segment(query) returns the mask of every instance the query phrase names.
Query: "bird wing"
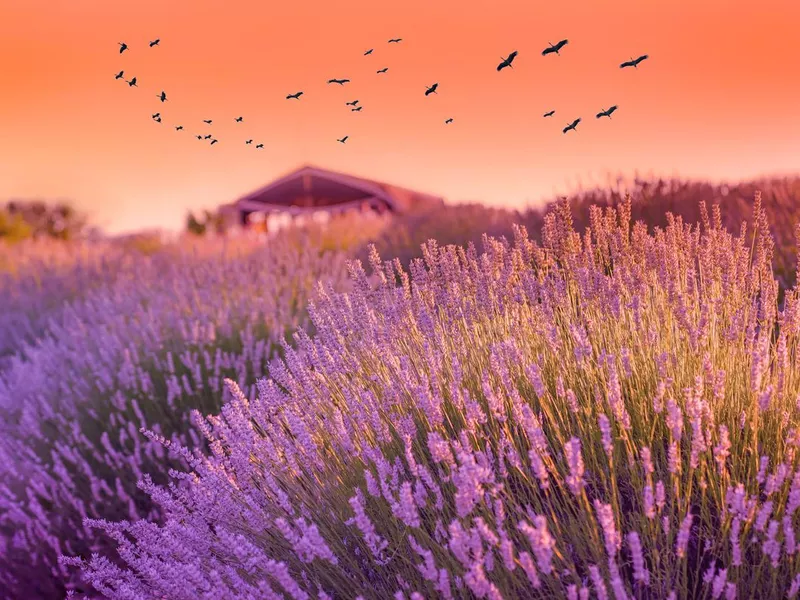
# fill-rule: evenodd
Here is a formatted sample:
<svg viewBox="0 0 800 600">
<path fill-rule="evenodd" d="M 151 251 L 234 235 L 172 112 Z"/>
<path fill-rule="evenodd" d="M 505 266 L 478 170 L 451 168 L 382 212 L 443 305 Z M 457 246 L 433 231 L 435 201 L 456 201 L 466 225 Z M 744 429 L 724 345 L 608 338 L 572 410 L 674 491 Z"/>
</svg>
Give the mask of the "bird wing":
<svg viewBox="0 0 800 600">
<path fill-rule="evenodd" d="M 638 63 L 648 58 L 648 55 L 644 54 L 646 55 L 641 55 L 641 56 L 637 58 L 635 62 Z"/>
<path fill-rule="evenodd" d="M 556 51 L 554 49 L 553 47 L 548 47 L 542 51 L 542 54 L 543 56 Z"/>
<path fill-rule="evenodd" d="M 607 112 L 610 114 L 611 113 L 618 109 L 617 105 L 614 105 L 610 107 Z"/>
<path fill-rule="evenodd" d="M 624 68 L 626 67 L 633 66 L 634 63 L 631 61 L 626 61 L 620 64 L 620 68 Z"/>
<path fill-rule="evenodd" d="M 568 132 L 571 128 L 571 126 L 568 126 L 566 127 L 562 130 L 564 134 L 565 133 Z"/>
</svg>

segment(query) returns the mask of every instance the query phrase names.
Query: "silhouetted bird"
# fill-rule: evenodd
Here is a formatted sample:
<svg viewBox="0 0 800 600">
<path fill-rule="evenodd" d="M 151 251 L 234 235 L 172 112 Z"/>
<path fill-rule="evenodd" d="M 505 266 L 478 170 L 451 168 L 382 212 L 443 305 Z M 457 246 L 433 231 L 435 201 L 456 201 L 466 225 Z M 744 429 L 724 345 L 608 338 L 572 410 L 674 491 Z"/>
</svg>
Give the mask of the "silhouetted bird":
<svg viewBox="0 0 800 600">
<path fill-rule="evenodd" d="M 152 115 L 153 120 L 154 119 L 158 118 L 159 116 L 160 118 L 160 112 L 158 112 Z"/>
<path fill-rule="evenodd" d="M 213 137 L 212 134 L 208 134 L 204 136 L 203 139 L 211 139 Z"/>
<path fill-rule="evenodd" d="M 218 140 L 216 139 L 212 139 L 210 143 L 210 145 L 212 145 L 218 142 Z"/>
<path fill-rule="evenodd" d="M 349 135 L 347 135 L 340 139 L 337 139 L 337 141 L 344 144 L 349 137 Z"/>
<path fill-rule="evenodd" d="M 355 106 L 358 104 L 359 100 L 358 99 L 350 102 L 346 102 L 346 105 L 351 106 Z"/>
<path fill-rule="evenodd" d="M 601 110 L 596 116 L 596 118 L 607 117 L 610 119 L 613 112 L 617 110 L 617 105 L 613 105 L 607 110 Z"/>
<path fill-rule="evenodd" d="M 202 140 L 203 138 L 203 136 L 201 135 L 197 135 L 195 136 L 198 140 Z"/>
<path fill-rule="evenodd" d="M 620 64 L 620 68 L 631 67 L 637 68 L 638 64 L 647 59 L 648 55 L 645 54 L 638 57 L 638 58 L 627 61 Z"/>
<path fill-rule="evenodd" d="M 433 93 L 437 93 L 436 91 L 438 87 L 439 83 L 435 83 L 428 87 L 427 87 L 425 92 L 425 96 L 428 96 Z"/>
<path fill-rule="evenodd" d="M 328 84 L 335 83 L 341 85 L 351 81 L 348 79 L 331 79 L 327 82 Z"/>
<path fill-rule="evenodd" d="M 364 52 L 364 56 L 366 56 L 372 54 L 374 49 L 370 49 Z"/>
<path fill-rule="evenodd" d="M 555 111 L 556 110 L 551 110 L 543 115 L 543 117 L 550 117 L 554 115 Z"/>
<path fill-rule="evenodd" d="M 363 108 L 363 106 L 358 106 L 360 107 L 352 108 L 351 111 L 356 112 L 361 111 Z"/>
<path fill-rule="evenodd" d="M 304 94 L 302 93 L 304 92 L 300 91 L 294 94 L 290 94 L 286 96 L 286 99 L 298 99 Z"/>
<path fill-rule="evenodd" d="M 177 126 L 175 127 L 176 131 L 178 131 L 183 130 L 183 126 Z"/>
<path fill-rule="evenodd" d="M 159 116 L 160 117 L 155 117 L 153 120 L 159 123 L 163 122 L 162 121 L 161 117 Z"/>
<path fill-rule="evenodd" d="M 243 117 L 240 116 L 240 117 L 235 118 L 236 123 L 237 122 L 241 122 L 243 121 Z"/>
<path fill-rule="evenodd" d="M 149 46 L 152 47 L 159 45 L 160 41 L 160 38 L 158 38 L 154 40 L 150 42 L 149 41 Z"/>
<path fill-rule="evenodd" d="M 262 143 L 256 145 L 256 149 L 262 149 L 264 148 L 264 144 Z"/>
<path fill-rule="evenodd" d="M 577 126 L 581 120 L 581 118 L 578 118 L 571 123 L 566 127 L 563 129 L 563 133 L 566 133 L 571 130 L 575 130 Z"/>
<path fill-rule="evenodd" d="M 119 53 L 121 54 L 126 50 L 128 49 L 128 45 L 125 43 L 117 43 L 120 45 L 120 49 Z"/>
<path fill-rule="evenodd" d="M 129 81 L 126 80 L 129 86 L 133 87 L 134 86 L 138 87 L 137 84 L 137 79 L 138 78 L 134 77 Z"/>
<path fill-rule="evenodd" d="M 509 67 L 513 68 L 512 64 L 514 60 L 518 53 L 516 50 L 507 55 L 509 57 L 504 58 L 501 63 L 497 67 L 497 71 L 501 71 L 504 68 Z"/>
<path fill-rule="evenodd" d="M 245 144 L 249 144 L 248 145 L 252 144 L 253 140 L 251 139 L 245 141 Z"/>
<path fill-rule="evenodd" d="M 549 47 L 542 51 L 542 55 L 545 56 L 548 54 L 553 53 L 559 54 L 560 50 L 569 43 L 567 39 L 563 39 L 556 44 L 549 43 Z"/>
<path fill-rule="evenodd" d="M 378 74 L 387 72 L 388 71 L 388 67 L 386 68 L 384 68 L 377 71 Z"/>
<path fill-rule="evenodd" d="M 449 118 L 445 120 L 445 124 L 448 124 L 453 122 L 453 118 Z"/>
<path fill-rule="evenodd" d="M 395 38 L 388 40 L 388 43 L 398 43 L 402 41 L 402 38 Z"/>
<path fill-rule="evenodd" d="M 212 120 L 203 120 L 204 123 L 208 124 L 212 124 Z"/>
<path fill-rule="evenodd" d="M 160 95 L 157 95 L 163 104 L 167 99 L 166 93 L 163 90 Z"/>
<path fill-rule="evenodd" d="M 124 76 L 124 71 L 121 71 L 115 75 L 115 79 L 122 79 Z"/>
</svg>

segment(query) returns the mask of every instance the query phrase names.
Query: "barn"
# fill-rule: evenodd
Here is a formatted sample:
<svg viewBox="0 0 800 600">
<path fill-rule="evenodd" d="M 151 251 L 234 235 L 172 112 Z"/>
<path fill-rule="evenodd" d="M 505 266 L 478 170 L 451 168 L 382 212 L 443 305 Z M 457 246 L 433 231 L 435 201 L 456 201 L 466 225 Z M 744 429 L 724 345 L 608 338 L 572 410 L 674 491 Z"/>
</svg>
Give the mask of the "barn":
<svg viewBox="0 0 800 600">
<path fill-rule="evenodd" d="M 305 165 L 219 209 L 227 224 L 247 228 L 257 224 L 259 229 L 273 230 L 291 222 L 304 221 L 326 221 L 331 215 L 349 212 L 368 214 L 404 214 L 423 211 L 443 205 L 443 198 L 414 191 L 401 187 L 328 170 L 310 165 Z"/>
</svg>

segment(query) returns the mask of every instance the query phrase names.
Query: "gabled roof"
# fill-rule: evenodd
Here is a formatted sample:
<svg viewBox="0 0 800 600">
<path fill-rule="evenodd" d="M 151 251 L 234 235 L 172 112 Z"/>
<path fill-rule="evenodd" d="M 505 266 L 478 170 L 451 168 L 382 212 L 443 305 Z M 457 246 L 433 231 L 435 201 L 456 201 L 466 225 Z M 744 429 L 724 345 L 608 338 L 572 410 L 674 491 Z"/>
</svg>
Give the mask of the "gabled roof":
<svg viewBox="0 0 800 600">
<path fill-rule="evenodd" d="M 266 203 L 263 198 L 281 186 L 308 175 L 313 179 L 319 179 L 362 192 L 366 195 L 382 200 L 394 211 L 403 212 L 414 209 L 420 204 L 438 205 L 443 203 L 443 198 L 421 193 L 398 186 L 378 182 L 342 173 L 324 169 L 311 165 L 305 165 L 240 198 L 234 204 L 244 204 L 251 205 L 255 202 Z"/>
</svg>

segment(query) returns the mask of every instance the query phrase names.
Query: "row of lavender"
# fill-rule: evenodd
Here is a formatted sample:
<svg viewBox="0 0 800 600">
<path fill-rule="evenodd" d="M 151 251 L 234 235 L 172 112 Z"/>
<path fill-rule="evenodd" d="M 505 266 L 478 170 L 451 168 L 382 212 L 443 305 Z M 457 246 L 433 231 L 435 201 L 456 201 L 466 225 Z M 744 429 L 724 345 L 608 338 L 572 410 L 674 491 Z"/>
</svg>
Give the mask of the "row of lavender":
<svg viewBox="0 0 800 600">
<path fill-rule="evenodd" d="M 0 384 L 0 598 L 60 598 L 80 577 L 57 563 L 60 554 L 81 555 L 114 549 L 105 535 L 84 525 L 84 519 L 160 519 L 160 509 L 136 485 L 146 475 L 165 484 L 169 468 L 186 467 L 166 456 L 161 445 L 148 441 L 138 431 L 147 427 L 189 447 L 203 443 L 189 422 L 189 409 L 216 414 L 222 405 L 225 378 L 251 386 L 280 352 L 280 344 L 287 334 L 308 324 L 306 301 L 318 280 L 328 280 L 342 290 L 347 281 L 343 254 L 322 251 L 314 234 L 293 233 L 276 238 L 267 245 L 205 241 L 201 246 L 172 245 L 150 256 L 117 247 L 68 246 L 60 257 L 40 248 L 37 263 L 5 279 L 1 322 L 6 341 L 17 340 L 14 356 L 7 352 Z"/>
<path fill-rule="evenodd" d="M 101 556 L 63 561 L 81 567 L 94 586 L 111 598 L 423 598 L 428 597 L 703 598 L 795 597 L 800 587 L 800 553 L 795 533 L 800 505 L 798 340 L 800 296 L 792 290 L 779 310 L 767 221 L 757 198 L 754 234 L 734 237 L 721 228 L 719 211 L 694 230 L 677 221 L 651 235 L 640 224 L 631 229 L 629 203 L 616 212 L 592 212 L 591 230 L 582 237 L 575 233 L 564 205 L 546 220 L 540 248 L 519 229 L 513 245 L 487 238 L 484 253 L 427 245 L 424 262 L 413 262 L 409 274 L 372 256 L 377 286 L 355 265 L 350 294 L 324 293 L 310 308 L 316 335 L 297 334 L 295 346 L 249 399 L 230 381 L 231 397 L 218 416 L 194 419 L 210 451 L 193 451 L 164 440 L 165 448 L 191 465 L 191 474 L 174 473 L 175 484 L 167 489 L 145 478 L 141 485 L 164 510 L 165 523 L 89 521 L 116 540 L 123 566 Z"/>
<path fill-rule="evenodd" d="M 800 588 L 800 552 L 795 533 L 800 523 L 799 291 L 791 290 L 780 308 L 765 214 L 756 198 L 755 231 L 734 236 L 722 229 L 718 210 L 696 230 L 677 220 L 650 236 L 641 224 L 631 228 L 629 203 L 616 211 L 592 211 L 589 232 L 576 235 L 564 204 L 545 220 L 540 247 L 519 228 L 513 243 L 485 238 L 483 252 L 426 245 L 424 261 L 412 262 L 410 273 L 373 255 L 371 279 L 355 264 L 348 294 L 325 288 L 310 308 L 314 335 L 300 331 L 252 393 L 237 376 L 227 380 L 229 395 L 217 416 L 201 405 L 186 436 L 162 436 L 170 410 L 151 400 L 138 438 L 136 405 L 117 411 L 114 432 L 126 431 L 122 444 L 81 462 L 87 410 L 75 404 L 76 417 L 53 422 L 53 431 L 74 430 L 67 445 L 56 444 L 50 462 L 36 455 L 36 444 L 18 437 L 8 450 L 32 472 L 26 498 L 75 497 L 75 472 L 83 469 L 107 507 L 127 497 L 98 483 L 126 471 L 142 478 L 138 490 L 152 499 L 152 514 L 86 515 L 83 539 L 115 542 L 76 553 L 58 529 L 43 530 L 54 516 L 41 504 L 7 501 L 6 522 L 18 528 L 7 544 L 49 539 L 63 551 L 62 568 L 80 571 L 95 590 L 110 598 L 519 598 L 795 598 Z M 147 380 L 173 369 L 168 360 L 141 363 L 138 349 L 131 360 L 141 369 L 120 368 L 123 381 Z M 28 394 L 43 416 L 64 394 L 37 390 Z M 148 397 L 167 401 L 176 383 L 161 390 L 139 383 L 139 410 Z M 179 464 L 168 486 L 157 480 L 168 464 Z M 15 422 L 31 428 L 30 415 L 22 409 Z M 101 367 L 91 360 L 81 364 L 91 374 Z M 211 310 L 211 324 L 227 322 Z M 144 334 L 129 349 L 147 345 Z"/>
</svg>

